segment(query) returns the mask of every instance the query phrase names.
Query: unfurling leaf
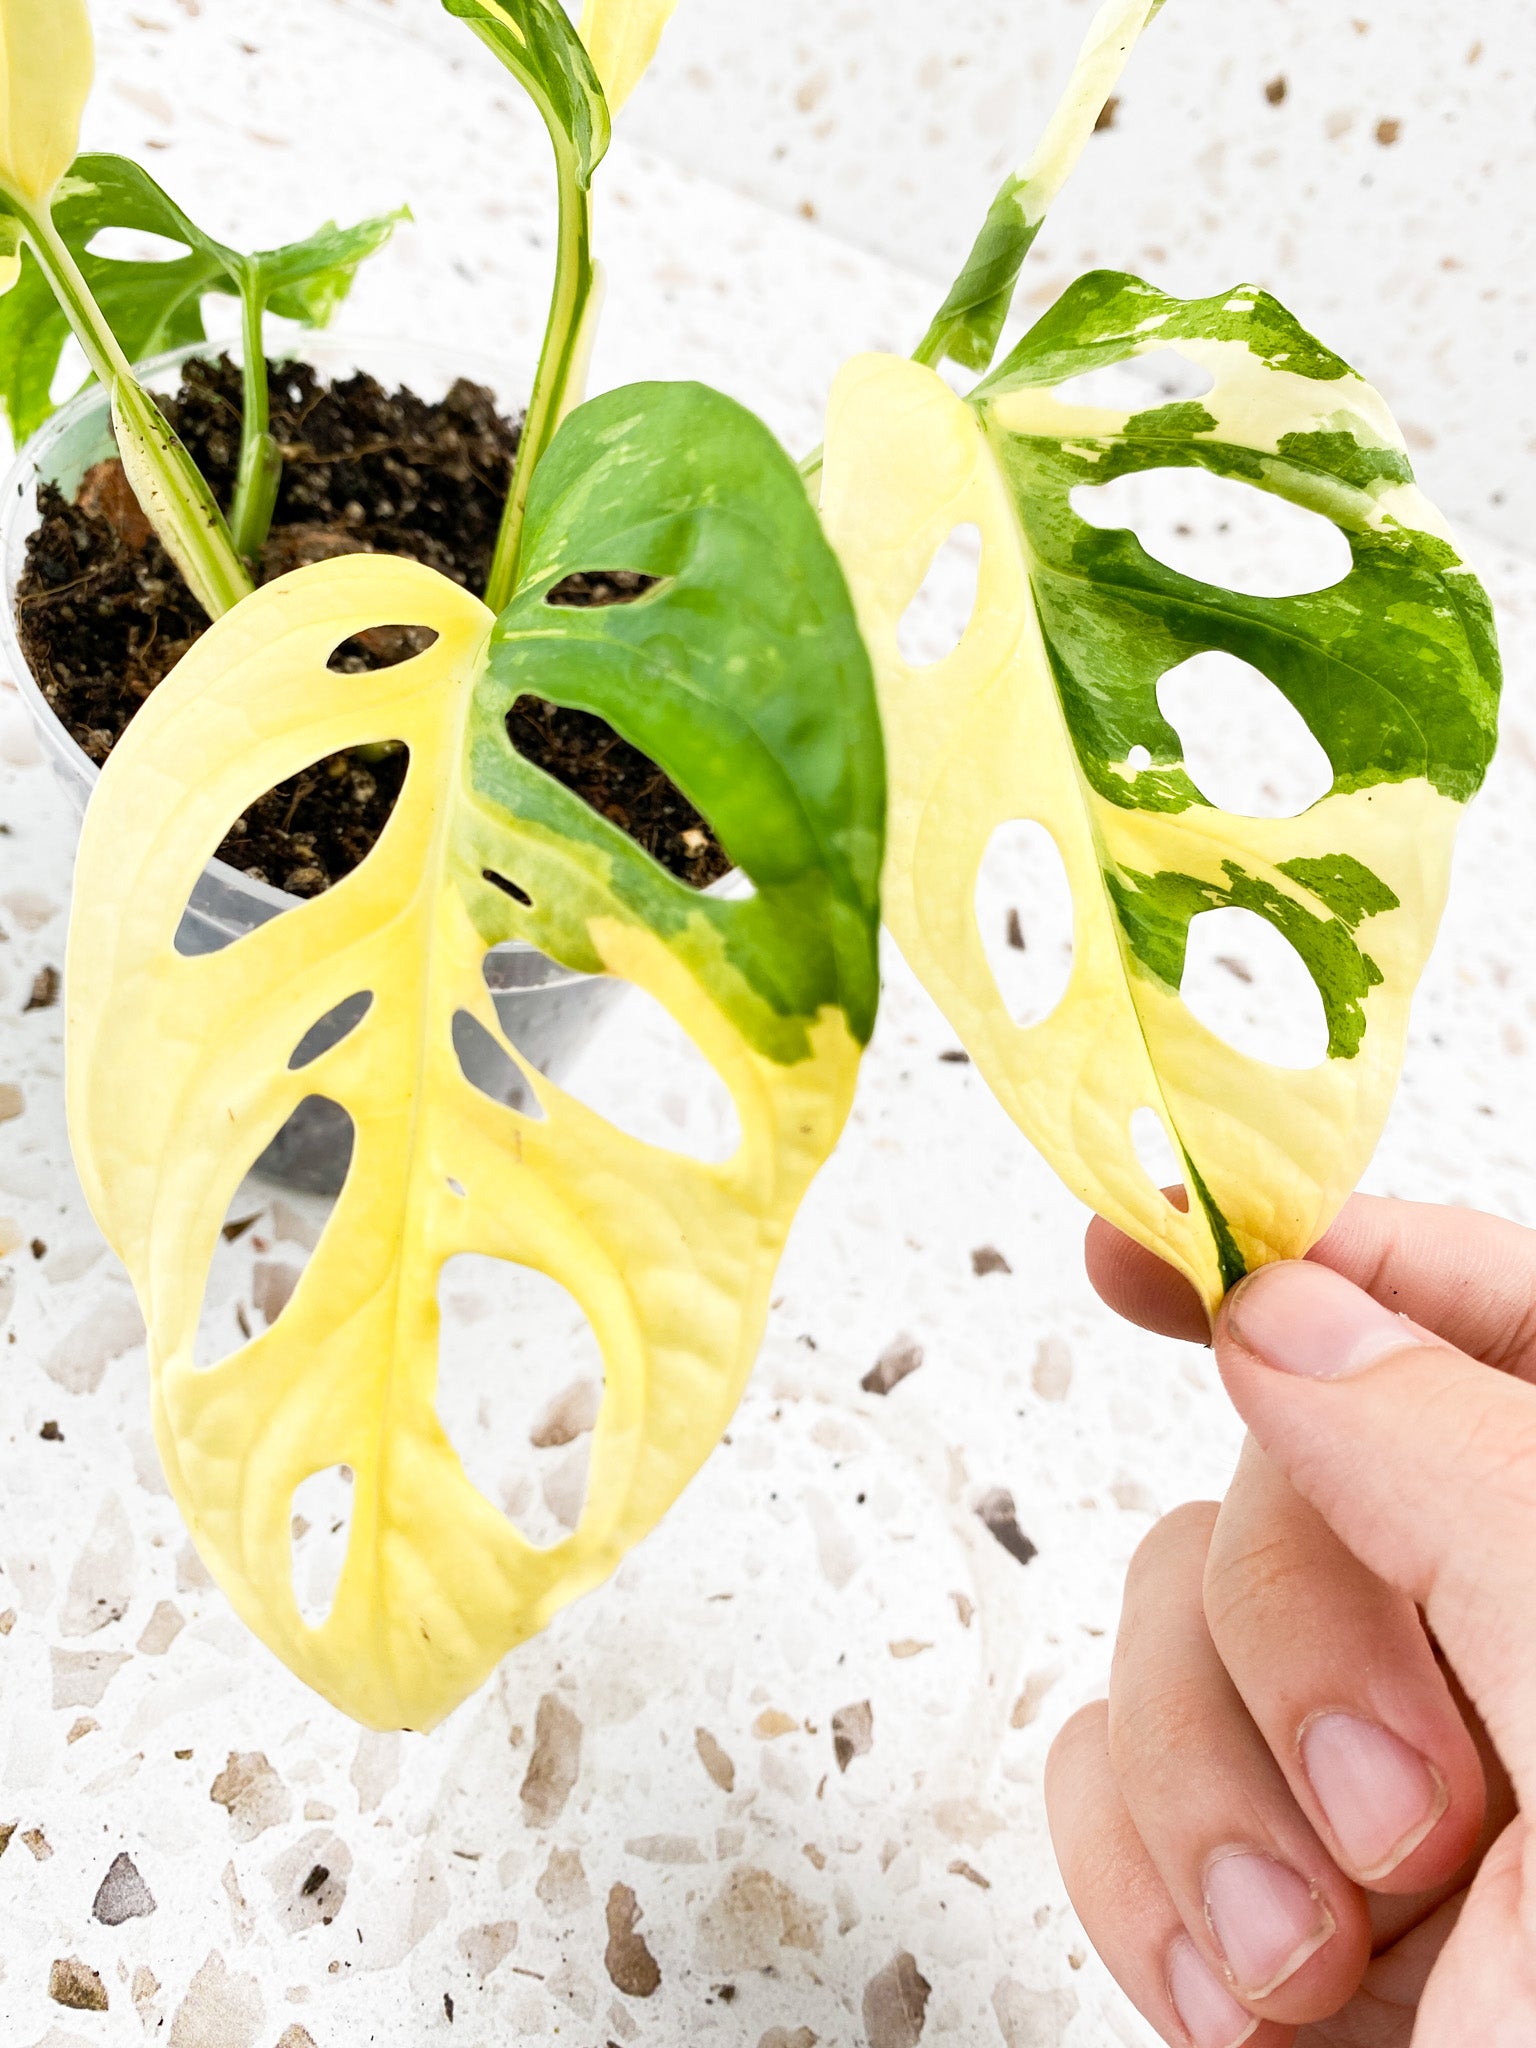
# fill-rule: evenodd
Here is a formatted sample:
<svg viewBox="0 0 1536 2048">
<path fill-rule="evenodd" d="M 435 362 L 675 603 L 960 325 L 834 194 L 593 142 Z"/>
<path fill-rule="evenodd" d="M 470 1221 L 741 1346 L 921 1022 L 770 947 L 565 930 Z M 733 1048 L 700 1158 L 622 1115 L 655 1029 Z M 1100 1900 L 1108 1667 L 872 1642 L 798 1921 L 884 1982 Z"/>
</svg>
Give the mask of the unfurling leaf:
<svg viewBox="0 0 1536 2048">
<path fill-rule="evenodd" d="M 403 213 L 370 219 L 343 230 L 331 223 L 301 242 L 247 257 L 205 234 L 146 172 L 125 157 L 87 153 L 75 159 L 53 205 L 53 222 L 130 363 L 205 339 L 202 300 L 211 293 L 238 295 L 243 271 L 255 270 L 261 296 L 275 313 L 322 326 L 345 296 L 360 263 L 383 246 Z M 17 442 L 27 439 L 55 409 L 50 393 L 69 332 L 68 320 L 42 270 L 28 250 L 14 288 L 0 300 L 0 398 Z M 184 253 L 168 260 L 133 260 L 90 253 L 90 243 L 106 229 L 126 229 L 180 243 Z"/>
<path fill-rule="evenodd" d="M 92 86 L 95 61 L 86 0 L 0 0 L 0 189 L 28 203 L 44 202 L 68 169 L 78 146 L 79 123 Z"/>
<path fill-rule="evenodd" d="M 676 8 L 679 0 L 585 0 L 579 31 L 601 81 L 610 112 L 615 114 L 628 98 L 653 59 L 663 31 Z"/>
<path fill-rule="evenodd" d="M 928 368 L 870 356 L 846 367 L 831 399 L 823 517 L 847 573 L 880 686 L 892 786 L 886 901 L 890 929 L 1005 1106 L 1080 1197 L 1188 1275 L 1211 1307 L 1246 1268 L 1304 1252 L 1327 1225 L 1372 1154 L 1401 1059 L 1410 997 L 1443 910 L 1453 832 L 1494 748 L 1499 671 L 1489 602 L 1413 481 L 1401 439 L 1381 398 L 1265 295 L 1251 288 L 1183 303 L 1125 275 L 1082 278 L 967 403 Z M 1347 539 L 1353 566 L 1333 587 L 1285 599 L 1240 595 L 1163 568 L 1127 532 L 1090 527 L 1069 505 L 1073 488 L 1164 468 L 1202 468 L 1327 516 Z M 1261 819 L 1215 809 L 1193 782 L 1155 692 L 1166 671 L 1211 648 L 1248 661 L 1291 702 L 1330 760 L 1332 789 L 1298 817 Z M 1319 990 L 1329 1029 L 1327 1058 L 1300 1072 L 1245 1059 L 1196 1020 L 1179 996 L 1192 918 L 1230 904 L 1258 913 L 1296 950 Z M 1016 819 L 1036 820 L 1055 838 L 1074 896 L 1074 963 L 1065 995 L 1043 1023 L 1015 1025 L 989 968 L 973 907 L 979 866 L 994 829 Z M 977 604 L 954 653 L 923 670 L 902 659 L 896 629 L 951 529 L 973 521 L 982 536 Z M 1206 397 L 1129 414 L 1062 403 L 1054 387 L 1083 372 L 1170 347 L 1214 377 Z M 1181 1214 L 1137 1163 L 1130 1124 L 1143 1107 L 1159 1115 L 1182 1157 L 1191 1210 Z"/>
<path fill-rule="evenodd" d="M 1139 36 L 1162 6 L 1164 0 L 1106 0 L 1090 24 L 1066 90 L 1029 161 L 1000 187 L 969 255 L 915 355 L 919 361 L 935 364 L 945 357 L 979 372 L 990 365 L 1011 305 L 1019 273 L 1052 204 L 1069 177 L 1105 109 Z"/>
<path fill-rule="evenodd" d="M 423 566 L 379 556 L 344 557 L 269 584 L 216 624 L 145 704 L 105 767 L 82 840 L 68 968 L 70 1133 L 94 1212 L 132 1275 L 148 1324 L 158 1439 L 171 1483 L 206 1560 L 243 1616 L 302 1677 L 363 1722 L 429 1727 L 562 1604 L 601 1580 L 674 1499 L 727 1425 L 757 1347 L 776 1258 L 801 1195 L 840 1132 L 873 1016 L 884 788 L 873 685 L 842 577 L 788 459 L 750 414 L 698 386 L 618 390 L 571 414 L 534 479 L 518 593 L 498 624 L 475 598 Z M 440 1268 L 466 1250 L 526 1264 L 561 1281 L 589 1316 L 607 1368 L 585 1509 L 573 1534 L 536 1550 L 468 1481 L 435 1412 Z M 713 1166 L 629 1138 L 515 1057 L 543 1116 L 495 1104 L 464 1079 L 453 1044 L 457 1012 L 500 1032 L 481 968 L 489 946 L 528 939 L 571 967 L 619 976 L 651 992 L 687 1031 L 732 1092 L 743 1136 L 735 1156 Z M 172 941 L 191 887 L 233 820 L 263 791 L 333 751 L 385 740 L 410 750 L 403 792 L 377 846 L 343 881 L 212 956 L 183 958 Z M 209 1261 L 239 1180 L 303 1095 L 340 1102 L 356 1126 L 351 1170 L 316 1251 L 277 1322 L 216 1368 L 194 1368 L 193 1344 Z M 596 712 L 652 756 L 708 818 L 755 892 L 742 901 L 699 895 L 510 746 L 506 714 L 531 689 Z M 328 1619 L 306 1626 L 291 1583 L 290 1516 L 297 1485 L 342 1463 L 356 1474 L 349 1546 Z M 326 668 L 337 645 L 386 621 L 434 629 L 428 652 L 366 676 Z M 574 569 L 637 569 L 660 579 L 638 602 L 589 612 L 546 603 L 551 587 Z M 374 1000 L 350 1035 L 296 1073 L 288 1061 L 313 1022 L 364 989 Z"/>
<path fill-rule="evenodd" d="M 441 0 L 448 13 L 464 21 L 518 79 L 538 107 L 559 155 L 570 155 L 579 185 L 586 187 L 608 147 L 611 132 L 608 106 L 592 59 L 559 0 Z"/>
</svg>

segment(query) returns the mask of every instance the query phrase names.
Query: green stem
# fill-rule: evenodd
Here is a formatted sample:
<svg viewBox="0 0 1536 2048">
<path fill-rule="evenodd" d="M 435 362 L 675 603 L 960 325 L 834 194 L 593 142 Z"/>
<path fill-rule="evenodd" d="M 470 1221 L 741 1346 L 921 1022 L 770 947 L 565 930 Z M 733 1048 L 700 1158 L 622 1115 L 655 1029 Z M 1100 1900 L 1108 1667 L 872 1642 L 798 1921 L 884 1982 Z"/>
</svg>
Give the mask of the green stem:
<svg viewBox="0 0 1536 2048">
<path fill-rule="evenodd" d="M 115 422 L 131 421 L 136 432 L 132 467 L 141 470 L 150 486 L 143 509 L 203 607 L 216 619 L 250 592 L 252 585 L 234 549 L 226 523 L 214 497 L 159 408 L 142 388 L 72 255 L 45 208 L 35 214 L 8 192 L 5 206 L 17 216 L 25 238 L 99 381 L 112 398 Z"/>
<path fill-rule="evenodd" d="M 559 223 L 555 275 L 549 317 L 488 579 L 484 602 L 498 615 L 506 606 L 515 587 L 524 518 L 533 475 L 563 416 L 572 375 L 579 361 L 582 326 L 593 288 L 591 249 L 591 195 L 578 175 L 574 155 L 556 137 L 556 162 L 559 191 Z"/>
<path fill-rule="evenodd" d="M 281 450 L 270 430 L 270 400 L 264 345 L 264 290 L 254 264 L 244 264 L 238 278 L 242 307 L 242 429 L 240 459 L 230 518 L 232 545 L 246 563 L 255 562 L 270 530 L 282 470 Z"/>
</svg>

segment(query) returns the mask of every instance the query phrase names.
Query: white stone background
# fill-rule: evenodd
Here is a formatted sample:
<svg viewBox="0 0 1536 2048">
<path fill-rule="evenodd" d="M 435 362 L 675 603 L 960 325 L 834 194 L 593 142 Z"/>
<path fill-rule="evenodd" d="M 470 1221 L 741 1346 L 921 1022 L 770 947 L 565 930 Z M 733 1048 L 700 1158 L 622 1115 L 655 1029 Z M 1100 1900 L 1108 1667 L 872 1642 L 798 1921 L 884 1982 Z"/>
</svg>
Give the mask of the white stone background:
<svg viewBox="0 0 1536 2048">
<path fill-rule="evenodd" d="M 901 2031 L 864 2023 L 865 1986 L 904 1951 L 932 1986 L 923 2040 L 984 2048 L 1091 2048 L 1149 2038 L 1088 1953 L 1058 1886 L 1042 1818 L 1040 1771 L 1052 1728 L 1103 1683 L 1125 1561 L 1157 1511 L 1224 1485 L 1238 1438 L 1206 1357 L 1116 1325 L 1080 1277 L 1081 1213 L 1005 1121 L 896 957 L 848 1139 L 811 1194 L 790 1244 L 758 1373 L 729 1438 L 656 1536 L 428 1739 L 361 1736 L 253 1644 L 197 1570 L 154 1464 L 136 1312 L 66 1165 L 59 1008 L 23 1010 L 38 970 L 62 961 L 72 827 L 13 698 L 0 693 L 0 1109 L 0 1706 L 0 2021 L 6 2048 L 167 2041 L 175 2048 L 533 2041 L 901 2048 Z M 1529 506 L 1530 107 L 1513 78 L 1533 32 L 1516 0 L 1446 23 L 1423 0 L 1361 1 L 1365 30 L 1320 0 L 1171 0 L 1033 267 L 1032 295 L 1089 260 L 1148 268 L 1176 289 L 1209 292 L 1247 274 L 1275 287 L 1385 386 L 1418 434 L 1426 477 L 1461 514 L 1499 607 L 1512 683 L 1503 754 L 1465 829 L 1445 934 L 1419 1000 L 1403 1087 L 1368 1185 L 1536 1218 L 1529 1049 L 1536 1036 L 1536 963 L 1521 936 L 1536 840 L 1536 566 L 1515 552 Z M 612 283 L 596 378 L 699 374 L 745 397 L 796 447 L 810 445 L 835 365 L 858 347 L 910 345 L 1012 142 L 1042 115 L 1087 8 L 1046 0 L 1029 17 L 975 0 L 936 9 L 685 0 L 654 85 L 636 100 L 605 176 L 602 241 Z M 524 362 L 536 332 L 549 193 L 540 134 L 475 47 L 422 0 L 100 0 L 101 80 L 86 140 L 139 153 L 215 231 L 261 243 L 407 197 L 418 221 L 362 281 L 343 331 L 415 331 Z M 506 1366 L 505 1469 L 569 1456 L 523 1451 L 532 1399 L 580 1370 L 568 1308 L 514 1299 L 499 1279 L 457 1273 L 444 1291 L 453 1355 Z M 622 1010 L 587 1055 L 587 1082 L 686 1142 L 698 1107 L 659 1030 Z M 1168 551 L 1189 523 L 1211 573 L 1252 574 L 1283 538 L 1266 512 L 1222 535 L 1196 505 L 1149 508 L 1144 538 Z M 313 1215 L 289 1200 L 227 1252 L 219 1289 L 252 1302 L 266 1267 L 299 1261 Z M 631 1887 L 662 1982 L 646 2000 L 619 1992 L 604 1966 L 612 1886 Z M 547 1728 L 580 1735 L 579 1768 L 559 1812 L 530 1812 L 520 1797 L 542 1699 Z M 130 1856 L 156 1906 L 110 1927 L 92 1907 L 116 1857 Z M 1040 1555 L 1022 1568 L 985 1531 L 974 1504 L 1004 1485 Z M 74 1957 L 101 1976 L 105 2013 L 50 2002 L 49 1966 Z M 925 1362 L 887 1398 L 861 1392 L 861 1375 L 903 1333 Z M 867 1700 L 874 1741 L 840 1773 L 830 1716 Z M 733 1760 L 729 1792 L 704 1770 L 698 1727 Z M 1283 734 L 1262 750 L 1278 784 L 1302 762 Z M 1000 1249 L 1012 1271 L 975 1275 L 979 1247 Z M 933 595 L 932 629 L 958 604 L 958 581 Z M 1260 1022 L 1262 982 L 1226 992 Z"/>
</svg>

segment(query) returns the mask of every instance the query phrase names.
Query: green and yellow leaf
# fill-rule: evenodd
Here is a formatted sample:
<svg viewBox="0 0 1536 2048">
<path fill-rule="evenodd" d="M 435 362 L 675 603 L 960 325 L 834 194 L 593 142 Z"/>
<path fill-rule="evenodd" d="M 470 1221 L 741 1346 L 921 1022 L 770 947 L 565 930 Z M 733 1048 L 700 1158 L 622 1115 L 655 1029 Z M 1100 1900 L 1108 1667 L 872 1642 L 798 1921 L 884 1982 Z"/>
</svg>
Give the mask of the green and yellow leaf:
<svg viewBox="0 0 1536 2048">
<path fill-rule="evenodd" d="M 369 1725 L 429 1727 L 560 1606 L 602 1579 L 675 1499 L 730 1419 L 760 1338 L 774 1265 L 801 1195 L 840 1132 L 873 1016 L 884 786 L 872 681 L 843 581 L 789 461 L 758 422 L 724 397 L 688 385 L 630 387 L 573 412 L 533 481 L 518 594 L 498 623 L 476 599 L 421 565 L 370 555 L 317 565 L 264 588 L 218 622 L 147 702 L 105 768 L 82 838 L 69 957 L 69 1113 L 76 1155 L 93 1210 L 132 1276 L 148 1325 L 157 1436 L 173 1489 L 207 1563 L 247 1622 L 311 1685 Z M 528 1264 L 569 1288 L 598 1335 L 607 1375 L 584 1514 L 565 1542 L 537 1550 L 469 1482 L 435 1411 L 439 1271 L 465 1250 Z M 647 989 L 682 1024 L 732 1092 L 743 1140 L 724 1164 L 705 1165 L 626 1136 L 517 1059 L 543 1117 L 495 1104 L 463 1078 L 451 1037 L 460 1010 L 500 1032 L 481 970 L 488 947 L 512 939 Z M 329 752 L 391 739 L 410 749 L 404 789 L 379 844 L 343 881 L 212 956 L 182 957 L 173 938 L 191 887 L 232 821 L 262 791 Z M 192 1363 L 205 1277 L 226 1208 L 252 1160 L 309 1092 L 339 1101 L 356 1126 L 348 1180 L 289 1306 L 270 1329 L 211 1370 Z M 754 892 L 730 901 L 692 891 L 510 746 L 505 717 L 524 691 L 595 710 L 658 761 L 711 820 Z M 329 1617 L 307 1626 L 291 1584 L 290 1521 L 295 1486 L 337 1463 L 356 1474 L 349 1548 Z M 326 661 L 342 640 L 384 622 L 421 622 L 439 635 L 427 653 L 367 676 L 333 674 Z M 635 568 L 662 579 L 637 603 L 594 612 L 549 605 L 548 591 L 573 568 Z M 363 989 L 374 997 L 361 1025 L 298 1073 L 287 1062 L 314 1021 Z"/>
<path fill-rule="evenodd" d="M 867 356 L 846 367 L 831 398 L 822 504 L 876 668 L 892 780 L 885 914 L 896 939 L 1010 1113 L 1079 1196 L 1187 1275 L 1210 1307 L 1246 1268 L 1305 1251 L 1334 1215 L 1374 1150 L 1401 1060 L 1409 1003 L 1444 904 L 1453 833 L 1494 748 L 1499 669 L 1489 602 L 1414 481 L 1400 437 L 1380 396 L 1255 288 L 1186 303 L 1122 274 L 1082 278 L 967 402 L 920 364 Z M 1070 507 L 1073 488 L 1165 468 L 1204 468 L 1329 517 L 1348 539 L 1353 567 L 1333 588 L 1281 599 L 1240 595 L 1178 574 L 1150 559 L 1130 533 L 1090 527 Z M 1246 659 L 1284 693 L 1329 755 L 1331 791 L 1294 819 L 1239 817 L 1205 801 L 1156 702 L 1159 677 L 1208 648 Z M 1319 988 L 1330 1034 L 1326 1059 L 1301 1072 L 1246 1059 L 1198 1022 L 1179 997 L 1191 918 L 1227 904 L 1254 910 L 1295 947 Z M 1035 819 L 1052 833 L 1074 892 L 1074 964 L 1065 996 L 1043 1023 L 1017 1027 L 989 970 L 973 909 L 977 873 L 992 831 L 1013 819 Z M 902 660 L 896 630 L 937 549 L 959 523 L 981 530 L 979 589 L 971 621 L 952 655 L 924 670 Z M 1214 376 L 1206 398 L 1127 414 L 1063 403 L 1055 388 L 1079 373 L 1171 347 Z M 1182 1156 L 1191 1202 L 1187 1216 L 1165 1199 L 1137 1162 L 1129 1127 L 1143 1106 L 1159 1114 Z"/>
</svg>

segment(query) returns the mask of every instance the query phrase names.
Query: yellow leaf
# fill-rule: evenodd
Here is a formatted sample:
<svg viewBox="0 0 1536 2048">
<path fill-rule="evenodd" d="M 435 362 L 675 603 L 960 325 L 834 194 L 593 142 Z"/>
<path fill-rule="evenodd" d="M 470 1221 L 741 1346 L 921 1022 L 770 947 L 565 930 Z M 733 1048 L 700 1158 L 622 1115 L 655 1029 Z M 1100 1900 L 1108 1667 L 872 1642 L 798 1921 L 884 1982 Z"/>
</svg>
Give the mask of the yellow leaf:
<svg viewBox="0 0 1536 2048">
<path fill-rule="evenodd" d="M 97 1220 L 131 1274 L 148 1326 L 156 1434 L 171 1486 L 208 1565 L 243 1617 L 303 1679 L 369 1726 L 428 1728 L 565 1602 L 599 1582 L 677 1496 L 730 1419 L 759 1341 L 773 1268 L 797 1203 L 846 1118 L 860 1051 L 839 1008 L 810 1019 L 805 1056 L 782 1065 L 755 1049 L 704 986 L 696 961 L 705 953 L 720 976 L 715 928 L 698 912 L 663 937 L 606 885 L 606 869 L 532 824 L 495 822 L 468 773 L 474 696 L 493 619 L 479 601 L 423 566 L 359 555 L 299 571 L 246 599 L 210 630 L 140 711 L 104 770 L 82 834 L 68 962 L 68 1102 L 74 1152 Z M 457 1010 L 500 1034 L 481 970 L 485 953 L 483 861 L 493 851 L 561 860 L 586 894 L 590 942 L 607 971 L 650 991 L 687 1030 L 731 1090 L 744 1135 L 723 1165 L 702 1164 L 629 1138 L 517 1059 L 544 1112 L 542 1121 L 491 1102 L 464 1079 L 451 1040 Z M 584 1513 L 569 1539 L 539 1551 L 469 1483 L 435 1409 L 439 1270 L 465 1250 L 523 1263 L 560 1281 L 588 1315 L 607 1373 Z M 391 738 L 411 750 L 404 791 L 373 853 L 337 885 L 210 957 L 182 957 L 172 944 L 183 903 L 230 824 L 260 793 L 333 751 Z M 226 1209 L 249 1165 L 302 1097 L 315 1091 L 342 1103 L 356 1125 L 351 1170 L 318 1246 L 278 1322 L 211 1370 L 192 1363 L 205 1278 Z M 308 1627 L 295 1601 L 289 1534 L 295 1487 L 338 1463 L 356 1474 L 350 1542 L 329 1617 Z M 335 675 L 325 664 L 341 641 L 382 622 L 421 622 L 440 636 L 425 654 L 370 675 Z M 311 1023 L 361 989 L 375 998 L 359 1027 L 299 1073 L 287 1061 Z"/>
<path fill-rule="evenodd" d="M 18 197 L 33 202 L 45 199 L 65 174 L 77 153 L 80 119 L 91 88 L 94 64 L 92 37 L 85 0 L 0 0 L 0 182 Z"/>
<path fill-rule="evenodd" d="M 663 30 L 676 8 L 677 0 L 585 0 L 579 31 L 602 84 L 610 112 L 617 112 L 632 92 L 653 59 Z"/>
</svg>

